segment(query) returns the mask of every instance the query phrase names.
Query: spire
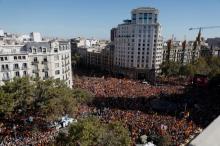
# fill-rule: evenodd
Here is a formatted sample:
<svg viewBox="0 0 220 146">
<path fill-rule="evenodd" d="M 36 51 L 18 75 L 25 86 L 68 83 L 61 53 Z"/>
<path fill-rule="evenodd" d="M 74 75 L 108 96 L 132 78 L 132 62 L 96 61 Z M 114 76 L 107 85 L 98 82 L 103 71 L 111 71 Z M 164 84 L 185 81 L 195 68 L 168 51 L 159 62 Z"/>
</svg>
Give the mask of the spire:
<svg viewBox="0 0 220 146">
<path fill-rule="evenodd" d="M 185 39 L 182 43 L 182 48 L 185 49 L 186 47 L 186 41 Z"/>
<path fill-rule="evenodd" d="M 201 40 L 201 32 L 202 28 L 200 28 L 199 31 L 197 38 L 197 40 L 196 40 L 200 46 Z"/>
</svg>

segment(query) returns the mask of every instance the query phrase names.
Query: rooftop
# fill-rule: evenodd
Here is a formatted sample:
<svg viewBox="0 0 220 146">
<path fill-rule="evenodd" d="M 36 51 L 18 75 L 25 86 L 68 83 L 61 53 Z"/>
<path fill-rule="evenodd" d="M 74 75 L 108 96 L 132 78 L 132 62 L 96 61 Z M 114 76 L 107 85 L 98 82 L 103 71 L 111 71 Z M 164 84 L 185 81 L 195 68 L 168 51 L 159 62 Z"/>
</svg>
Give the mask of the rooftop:
<svg viewBox="0 0 220 146">
<path fill-rule="evenodd" d="M 145 11 L 150 12 L 159 13 L 159 10 L 155 8 L 151 7 L 140 7 L 135 9 L 134 10 L 133 8 L 132 13 L 138 12 L 136 11 L 140 12 L 138 11 L 142 11 L 147 12 Z"/>
</svg>

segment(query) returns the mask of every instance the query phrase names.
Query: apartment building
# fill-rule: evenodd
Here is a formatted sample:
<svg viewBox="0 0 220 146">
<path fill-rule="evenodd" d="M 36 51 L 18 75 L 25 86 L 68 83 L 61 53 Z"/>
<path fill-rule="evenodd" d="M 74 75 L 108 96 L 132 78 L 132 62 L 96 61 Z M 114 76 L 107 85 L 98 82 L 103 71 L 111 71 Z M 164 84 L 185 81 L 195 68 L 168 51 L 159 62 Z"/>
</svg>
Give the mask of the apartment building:
<svg viewBox="0 0 220 146">
<path fill-rule="evenodd" d="M 16 46 L 8 45 L 4 45 L 0 46 L 0 64 L 1 68 L 0 73 L 0 84 L 4 84 L 4 81 L 11 80 L 15 77 L 22 77 L 27 76 L 35 78 L 39 77 L 44 80 L 51 78 L 57 79 L 64 80 L 66 84 L 70 87 L 72 87 L 72 78 L 71 59 L 71 55 L 70 42 L 66 41 L 60 41 L 54 40 L 49 42 L 28 42 L 24 45 L 14 45 Z"/>
</svg>

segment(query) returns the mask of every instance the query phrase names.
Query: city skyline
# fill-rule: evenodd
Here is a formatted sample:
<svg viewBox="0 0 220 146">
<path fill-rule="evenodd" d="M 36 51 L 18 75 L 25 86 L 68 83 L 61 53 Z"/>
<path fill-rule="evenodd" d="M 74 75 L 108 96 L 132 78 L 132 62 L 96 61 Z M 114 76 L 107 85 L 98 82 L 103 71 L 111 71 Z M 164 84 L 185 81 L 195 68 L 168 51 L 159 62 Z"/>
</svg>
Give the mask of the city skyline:
<svg viewBox="0 0 220 146">
<path fill-rule="evenodd" d="M 165 40 L 171 38 L 173 34 L 179 40 L 183 40 L 185 35 L 188 40 L 194 40 L 198 32 L 199 31 L 189 31 L 189 27 L 212 26 L 220 25 L 220 20 L 216 19 L 220 11 L 218 8 L 220 4 L 217 0 L 212 0 L 212 2 L 207 5 L 203 2 L 196 0 L 192 2 L 188 0 L 184 1 L 177 1 L 171 0 L 165 2 L 161 0 L 154 1 L 152 0 L 146 0 L 132 1 L 126 4 L 123 0 L 118 1 L 114 0 L 108 1 L 97 0 L 91 1 L 81 0 L 83 1 L 72 1 L 68 0 L 62 1 L 54 0 L 56 1 L 44 1 L 40 0 L 36 1 L 20 0 L 19 2 L 14 0 L 0 0 L 0 19 L 1 17 L 0 28 L 1 28 L 8 32 L 23 33 L 28 33 L 34 31 L 41 32 L 43 36 L 71 38 L 76 37 L 85 37 L 89 38 L 93 37 L 101 39 L 109 39 L 111 28 L 115 27 L 125 19 L 130 17 L 131 10 L 138 7 L 154 7 L 160 10 L 159 22 L 160 20 L 162 27 L 162 34 Z M 203 31 L 203 35 L 205 38 L 212 37 L 220 37 L 220 32 L 215 29 L 211 29 Z"/>
</svg>

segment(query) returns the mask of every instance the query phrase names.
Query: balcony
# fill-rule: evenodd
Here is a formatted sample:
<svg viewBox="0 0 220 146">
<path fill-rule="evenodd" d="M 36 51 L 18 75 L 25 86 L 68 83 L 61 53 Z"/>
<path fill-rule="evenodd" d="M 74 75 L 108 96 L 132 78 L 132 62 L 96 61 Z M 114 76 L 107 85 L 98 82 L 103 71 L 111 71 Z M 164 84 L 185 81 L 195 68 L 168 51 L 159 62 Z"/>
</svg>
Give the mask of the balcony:
<svg viewBox="0 0 220 146">
<path fill-rule="evenodd" d="M 4 77 L 3 76 L 2 81 L 9 81 L 11 79 L 8 77 Z"/>
<path fill-rule="evenodd" d="M 47 76 L 45 76 L 44 75 L 43 80 L 46 80 L 50 78 Z"/>
<path fill-rule="evenodd" d="M 2 72 L 6 72 L 10 71 L 9 68 L 2 68 L 1 70 Z"/>
<path fill-rule="evenodd" d="M 47 60 L 44 60 L 40 63 L 45 64 L 49 63 L 48 62 Z"/>
<path fill-rule="evenodd" d="M 49 69 L 50 68 L 46 67 L 45 66 L 44 71 L 48 71 Z"/>
<path fill-rule="evenodd" d="M 35 65 L 39 63 L 39 61 L 37 60 L 35 60 L 30 63 L 33 65 Z"/>
<path fill-rule="evenodd" d="M 20 70 L 20 67 L 14 67 L 13 70 L 16 71 Z"/>
<path fill-rule="evenodd" d="M 28 69 L 27 66 L 24 66 L 23 65 L 22 70 L 27 70 Z"/>
<path fill-rule="evenodd" d="M 33 70 L 32 69 L 32 73 L 38 73 L 40 71 L 37 69 Z"/>
</svg>

